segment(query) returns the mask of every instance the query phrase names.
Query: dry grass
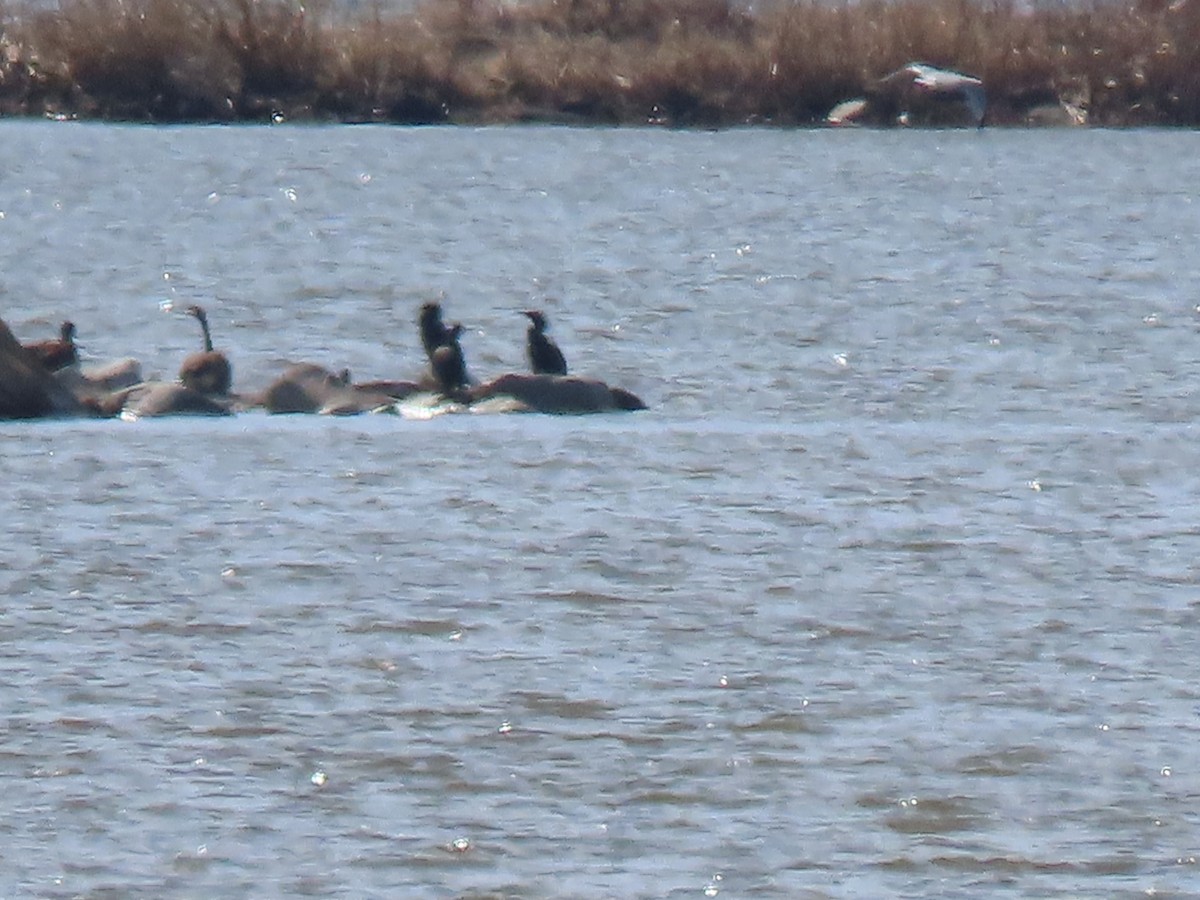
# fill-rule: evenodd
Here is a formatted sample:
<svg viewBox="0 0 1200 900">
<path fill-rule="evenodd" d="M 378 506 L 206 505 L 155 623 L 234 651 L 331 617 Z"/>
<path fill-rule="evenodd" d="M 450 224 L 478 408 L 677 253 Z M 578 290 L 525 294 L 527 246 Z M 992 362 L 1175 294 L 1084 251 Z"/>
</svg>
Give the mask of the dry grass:
<svg viewBox="0 0 1200 900">
<path fill-rule="evenodd" d="M 288 118 L 403 122 L 543 120 L 717 126 L 754 122 L 801 124 L 819 121 L 836 102 L 863 93 L 877 78 L 914 59 L 979 75 L 988 86 L 994 121 L 1019 121 L 1030 107 L 1065 99 L 1100 124 L 1200 124 L 1200 0 L 1140 0 L 1133 8 L 1105 0 L 1074 6 L 1057 3 L 1032 11 L 1012 0 L 790 0 L 750 13 L 732 0 L 432 0 L 410 12 L 376 10 L 349 21 L 328 7 L 292 0 L 62 0 L 57 12 L 0 0 L 0 113 L 167 121 L 265 120 L 280 113 Z"/>
</svg>

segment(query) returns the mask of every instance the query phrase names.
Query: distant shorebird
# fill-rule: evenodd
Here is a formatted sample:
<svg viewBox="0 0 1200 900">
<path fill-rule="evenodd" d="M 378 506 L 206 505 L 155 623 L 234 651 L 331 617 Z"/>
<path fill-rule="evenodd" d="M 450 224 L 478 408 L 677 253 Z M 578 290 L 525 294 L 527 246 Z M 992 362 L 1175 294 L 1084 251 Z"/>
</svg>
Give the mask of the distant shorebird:
<svg viewBox="0 0 1200 900">
<path fill-rule="evenodd" d="M 567 375 L 568 371 L 564 356 L 554 341 L 545 334 L 549 322 L 542 312 L 534 310 L 527 310 L 522 313 L 529 318 L 531 323 L 527 331 L 527 354 L 533 373 L 538 374 Z"/>
</svg>

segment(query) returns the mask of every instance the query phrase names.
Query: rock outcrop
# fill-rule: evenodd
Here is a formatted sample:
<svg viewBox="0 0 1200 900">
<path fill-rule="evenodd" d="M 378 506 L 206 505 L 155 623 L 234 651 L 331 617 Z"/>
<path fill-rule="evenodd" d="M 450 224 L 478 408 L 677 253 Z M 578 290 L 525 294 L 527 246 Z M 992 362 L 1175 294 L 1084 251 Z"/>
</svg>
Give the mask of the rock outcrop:
<svg viewBox="0 0 1200 900">
<path fill-rule="evenodd" d="M 36 358 L 20 344 L 4 322 L 0 319 L 0 419 L 24 419 L 58 415 L 84 415 L 85 410 L 76 398 L 37 362 Z"/>
<path fill-rule="evenodd" d="M 506 397 L 517 401 L 529 411 L 554 414 L 583 414 L 627 410 L 646 409 L 645 404 L 635 394 L 620 388 L 610 388 L 604 381 L 573 376 L 505 374 L 472 390 L 469 397 L 472 403 Z"/>
<path fill-rule="evenodd" d="M 101 401 L 101 411 L 131 419 L 171 416 L 227 416 L 233 414 L 229 405 L 185 385 L 171 382 L 145 382 L 109 395 Z"/>
<path fill-rule="evenodd" d="M 392 382 L 357 387 L 351 383 L 348 372 L 335 373 L 321 366 L 309 363 L 300 363 L 291 366 L 265 390 L 258 399 L 258 404 L 272 414 L 301 414 L 352 415 L 392 406 L 394 400 L 393 393 L 402 393 L 406 383 Z"/>
</svg>

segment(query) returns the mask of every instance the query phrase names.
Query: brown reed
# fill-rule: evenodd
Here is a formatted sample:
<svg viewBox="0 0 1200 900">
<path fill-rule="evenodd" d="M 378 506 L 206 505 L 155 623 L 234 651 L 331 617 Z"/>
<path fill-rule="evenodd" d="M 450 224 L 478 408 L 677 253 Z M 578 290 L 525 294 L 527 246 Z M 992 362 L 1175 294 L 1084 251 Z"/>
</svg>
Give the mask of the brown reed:
<svg viewBox="0 0 1200 900">
<path fill-rule="evenodd" d="M 1200 0 L 1137 0 L 1132 7 L 1110 0 L 1028 7 L 1013 0 L 781 0 L 751 12 L 733 0 L 434 0 L 408 10 L 377 8 L 350 18 L 322 0 L 61 0 L 54 11 L 25 0 L 0 0 L 0 114 L 61 116 L 148 121 L 264 121 L 278 117 L 307 120 L 415 122 L 509 122 L 535 120 L 594 123 L 726 126 L 757 122 L 791 125 L 819 122 L 836 102 L 865 93 L 877 79 L 907 62 L 918 60 L 980 76 L 988 87 L 991 122 L 1023 122 L 1032 110 L 1066 103 L 1100 125 L 1200 125 Z"/>
</svg>

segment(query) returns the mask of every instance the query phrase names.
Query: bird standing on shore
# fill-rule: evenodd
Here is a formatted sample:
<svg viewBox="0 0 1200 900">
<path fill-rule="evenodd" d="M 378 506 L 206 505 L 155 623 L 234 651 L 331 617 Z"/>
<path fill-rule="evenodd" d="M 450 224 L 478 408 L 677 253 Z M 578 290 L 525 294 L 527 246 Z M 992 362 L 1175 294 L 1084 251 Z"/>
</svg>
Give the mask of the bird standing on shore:
<svg viewBox="0 0 1200 900">
<path fill-rule="evenodd" d="M 25 345 L 25 349 L 31 352 L 48 372 L 55 372 L 78 362 L 77 348 L 74 342 L 76 327 L 72 321 L 64 321 L 61 325 L 59 338 L 55 339 L 35 342 Z"/>
<path fill-rule="evenodd" d="M 526 346 L 527 354 L 533 373 L 538 374 L 566 375 L 568 371 L 565 358 L 556 343 L 545 333 L 549 322 L 541 311 L 527 310 L 522 313 L 529 318 L 531 323 L 527 331 L 527 341 Z"/>
<path fill-rule="evenodd" d="M 203 334 L 203 349 L 186 357 L 180 368 L 179 379 L 187 387 L 204 394 L 227 395 L 231 387 L 232 377 L 231 366 L 226 356 L 219 351 L 214 350 L 206 313 L 200 306 L 192 305 L 185 311 L 200 322 Z"/>
</svg>

